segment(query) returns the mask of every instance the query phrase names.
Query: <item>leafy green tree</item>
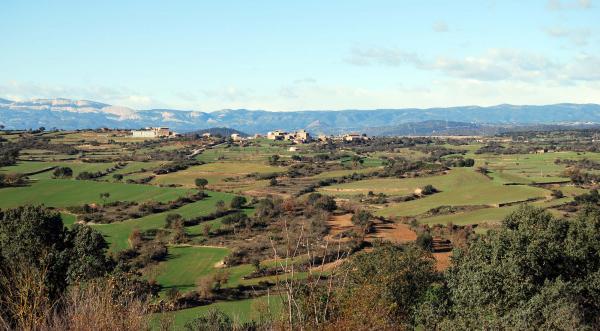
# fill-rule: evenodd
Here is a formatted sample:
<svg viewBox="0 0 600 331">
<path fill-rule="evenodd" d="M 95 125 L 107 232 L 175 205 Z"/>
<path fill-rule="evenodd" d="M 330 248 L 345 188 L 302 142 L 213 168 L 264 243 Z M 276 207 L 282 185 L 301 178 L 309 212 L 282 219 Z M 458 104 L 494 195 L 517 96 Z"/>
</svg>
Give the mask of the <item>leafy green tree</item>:
<svg viewBox="0 0 600 331">
<path fill-rule="evenodd" d="M 195 180 L 195 184 L 199 189 L 204 190 L 208 182 L 205 178 L 196 178 Z"/>
<path fill-rule="evenodd" d="M 368 231 L 371 225 L 371 220 L 374 216 L 369 212 L 365 210 L 360 210 L 352 216 L 351 220 L 353 224 L 361 228 L 362 233 L 368 233 Z"/>
<path fill-rule="evenodd" d="M 81 225 L 74 225 L 71 230 L 65 229 L 60 214 L 56 211 L 40 206 L 24 206 L 0 211 L 0 255 L 3 261 L 2 267 L 17 270 L 21 269 L 36 271 L 43 275 L 46 288 L 44 294 L 51 300 L 57 299 L 67 286 L 73 282 L 101 276 L 111 268 L 110 262 L 105 256 L 107 245 L 102 235 L 91 228 Z"/>
<path fill-rule="evenodd" d="M 435 193 L 439 191 L 434 187 L 433 186 L 428 184 L 421 188 L 421 194 L 424 195 L 430 195 Z"/>
<path fill-rule="evenodd" d="M 110 197 L 110 193 L 108 192 L 102 192 L 104 193 L 100 193 L 99 197 L 103 200 L 103 204 L 106 204 L 106 200 Z"/>
<path fill-rule="evenodd" d="M 314 202 L 314 207 L 328 211 L 334 211 L 337 207 L 334 197 L 324 195 L 320 197 Z"/>
<path fill-rule="evenodd" d="M 24 206 L 0 211 L 0 251 L 6 264 L 25 265 L 35 269 L 47 265 L 52 267 L 46 274 L 45 282 L 48 289 L 48 297 L 55 298 L 67 287 L 66 276 L 68 265 L 68 258 L 65 245 L 66 233 L 59 213 L 55 211 L 39 206 Z"/>
<path fill-rule="evenodd" d="M 459 329 L 543 329 L 550 330 L 600 329 L 600 210 L 587 208 L 576 219 L 570 220 L 557 219 L 544 210 L 526 206 L 520 208 L 505 219 L 500 229 L 476 240 L 466 249 L 454 251 L 452 265 L 447 274 L 448 293 L 451 304 L 446 325 Z"/>
<path fill-rule="evenodd" d="M 235 196 L 232 200 L 230 204 L 230 207 L 233 209 L 239 209 L 243 207 L 247 202 L 247 200 L 245 197 L 241 196 Z"/>
<path fill-rule="evenodd" d="M 53 177 L 56 178 L 68 178 L 72 177 L 73 173 L 72 169 L 69 167 L 58 167 L 54 169 L 53 173 Z"/>
<path fill-rule="evenodd" d="M 227 314 L 220 310 L 212 308 L 203 315 L 187 322 L 184 327 L 188 331 L 229 331 L 233 330 L 234 324 L 232 320 Z"/>
<path fill-rule="evenodd" d="M 88 226 L 75 223 L 67 233 L 65 240 L 66 240 L 69 263 L 67 271 L 67 282 L 72 283 L 92 278 L 104 276 L 109 271 L 112 264 L 107 257 L 106 253 L 108 245 L 101 233 Z"/>
<path fill-rule="evenodd" d="M 417 309 L 431 285 L 439 279 L 435 269 L 435 261 L 431 255 L 415 246 L 400 247 L 388 244 L 377 245 L 371 253 L 359 253 L 348 262 L 344 267 L 348 272 L 346 282 L 338 294 L 340 318 L 346 321 L 346 327 L 364 329 L 411 329 L 414 322 Z"/>
<path fill-rule="evenodd" d="M 423 249 L 427 251 L 432 251 L 433 247 L 433 238 L 429 232 L 425 231 L 420 233 L 419 233 L 416 239 L 416 245 Z"/>
</svg>

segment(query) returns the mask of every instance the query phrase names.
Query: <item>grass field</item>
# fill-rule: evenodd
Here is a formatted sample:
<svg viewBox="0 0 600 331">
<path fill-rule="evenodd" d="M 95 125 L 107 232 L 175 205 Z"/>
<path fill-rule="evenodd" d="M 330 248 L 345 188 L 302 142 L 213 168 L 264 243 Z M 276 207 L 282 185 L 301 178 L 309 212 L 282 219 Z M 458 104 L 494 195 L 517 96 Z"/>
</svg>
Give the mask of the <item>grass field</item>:
<svg viewBox="0 0 600 331">
<path fill-rule="evenodd" d="M 277 318 L 281 312 L 282 304 L 282 298 L 278 295 L 272 295 L 251 299 L 232 301 L 218 302 L 210 305 L 191 308 L 176 311 L 171 313 L 174 319 L 174 330 L 184 330 L 185 323 L 190 320 L 203 315 L 210 309 L 218 309 L 228 314 L 233 320 L 241 323 L 260 319 L 260 310 L 268 308 L 273 317 Z M 160 315 L 155 313 L 153 323 L 153 330 L 158 330 L 157 326 Z"/>
<path fill-rule="evenodd" d="M 281 172 L 286 171 L 284 167 L 269 166 L 264 162 L 216 162 L 192 167 L 178 172 L 158 176 L 151 182 L 159 184 L 176 184 L 188 187 L 195 187 L 194 180 L 199 177 L 207 179 L 210 185 L 214 185 L 223 184 L 226 178 L 233 178 L 246 175 L 252 173 L 262 173 Z"/>
<path fill-rule="evenodd" d="M 419 223 L 432 225 L 435 224 L 447 224 L 452 223 L 456 225 L 462 225 L 486 223 L 495 224 L 493 223 L 498 223 L 504 219 L 507 215 L 519 208 L 519 205 L 513 205 L 499 208 L 485 208 L 472 211 L 453 214 L 443 215 L 420 219 Z M 547 208 L 573 200 L 570 198 L 562 198 L 562 199 L 547 201 L 543 201 L 531 203 L 532 206 Z"/>
<path fill-rule="evenodd" d="M 79 205 L 86 203 L 101 203 L 100 193 L 106 192 L 110 193 L 110 197 L 107 202 L 119 200 L 122 201 L 145 201 L 152 200 L 165 202 L 174 200 L 181 196 L 187 195 L 191 190 L 180 188 L 163 188 L 154 186 L 90 181 L 83 180 L 41 179 L 30 184 L 29 186 L 4 188 L 0 190 L 0 208 L 13 207 L 26 204 L 43 204 L 54 207 L 63 207 Z"/>
<path fill-rule="evenodd" d="M 366 194 L 370 191 L 376 193 L 384 193 L 388 195 L 405 195 L 413 193 L 416 189 L 429 184 L 442 192 L 416 200 L 400 203 L 392 203 L 385 207 L 376 211 L 376 214 L 387 216 L 408 216 L 421 214 L 432 208 L 444 205 L 458 206 L 463 205 L 475 205 L 494 204 L 521 201 L 532 198 L 549 196 L 549 191 L 539 188 L 521 185 L 515 186 L 506 186 L 489 179 L 470 168 L 454 168 L 447 175 L 401 179 L 371 179 L 338 185 L 334 185 L 320 189 L 321 191 L 338 196 L 346 197 L 358 194 Z"/>
<path fill-rule="evenodd" d="M 215 265 L 226 257 L 230 250 L 226 248 L 187 246 L 168 246 L 169 255 L 166 261 L 160 263 L 155 271 L 157 276 L 156 277 L 157 282 L 163 287 L 163 293 L 166 289 L 175 288 L 183 292 L 193 290 L 198 278 L 212 274 L 216 271 Z"/>
<path fill-rule="evenodd" d="M 487 166 L 491 171 L 490 175 L 496 180 L 502 183 L 524 183 L 526 184 L 535 182 L 542 183 L 560 181 L 568 181 L 568 178 L 563 177 L 562 174 L 565 169 L 565 165 L 553 163 L 557 159 L 568 159 L 579 160 L 585 158 L 596 161 L 600 161 L 600 153 L 557 152 L 556 153 L 534 154 L 500 155 L 493 155 L 487 154 L 479 155 L 473 154 L 472 156 L 477 162 L 477 166 Z"/>
<path fill-rule="evenodd" d="M 95 227 L 105 235 L 107 240 L 111 245 L 111 250 L 116 251 L 128 248 L 128 236 L 135 228 L 141 231 L 156 228 L 160 228 L 164 227 L 166 216 L 170 213 L 177 213 L 186 218 L 192 218 L 198 216 L 209 214 L 215 210 L 215 203 L 220 200 L 224 201 L 226 204 L 230 202 L 233 196 L 227 193 L 215 192 L 207 192 L 209 197 L 199 201 L 185 205 L 177 209 L 162 213 L 153 214 L 145 217 L 108 224 L 96 224 Z"/>
</svg>

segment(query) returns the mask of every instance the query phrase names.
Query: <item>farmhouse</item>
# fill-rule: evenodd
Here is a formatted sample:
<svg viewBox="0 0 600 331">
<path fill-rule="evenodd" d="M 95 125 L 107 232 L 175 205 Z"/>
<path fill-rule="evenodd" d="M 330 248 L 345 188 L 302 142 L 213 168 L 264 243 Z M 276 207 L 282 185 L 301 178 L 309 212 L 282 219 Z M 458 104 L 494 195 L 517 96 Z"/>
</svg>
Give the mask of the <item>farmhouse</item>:
<svg viewBox="0 0 600 331">
<path fill-rule="evenodd" d="M 310 141 L 311 140 L 311 136 L 310 135 L 307 131 L 303 130 L 300 130 L 296 132 L 295 133 L 294 141 L 297 143 L 305 143 Z"/>
<path fill-rule="evenodd" d="M 366 134 L 351 133 L 343 136 L 343 140 L 346 141 L 350 142 L 355 141 L 366 140 L 370 139 L 366 136 Z"/>
<path fill-rule="evenodd" d="M 281 140 L 292 141 L 299 144 L 306 143 L 311 141 L 311 136 L 305 129 L 290 133 L 285 131 L 279 130 L 272 131 L 267 133 L 267 138 L 271 140 Z"/>
<path fill-rule="evenodd" d="M 168 129 L 170 128 L 164 127 L 159 127 L 155 128 L 149 127 L 142 130 L 132 130 L 132 137 L 141 138 L 151 138 L 168 137 L 173 136 L 176 134 Z"/>
<path fill-rule="evenodd" d="M 241 138 L 240 134 L 234 133 L 235 134 L 231 134 L 231 138 L 232 140 L 237 142 L 238 141 L 242 141 L 242 136 Z"/>
<path fill-rule="evenodd" d="M 284 137 L 289 134 L 288 133 L 284 131 L 280 130 L 274 130 L 276 131 L 271 131 L 267 133 L 267 138 L 271 140 L 284 140 Z"/>
</svg>

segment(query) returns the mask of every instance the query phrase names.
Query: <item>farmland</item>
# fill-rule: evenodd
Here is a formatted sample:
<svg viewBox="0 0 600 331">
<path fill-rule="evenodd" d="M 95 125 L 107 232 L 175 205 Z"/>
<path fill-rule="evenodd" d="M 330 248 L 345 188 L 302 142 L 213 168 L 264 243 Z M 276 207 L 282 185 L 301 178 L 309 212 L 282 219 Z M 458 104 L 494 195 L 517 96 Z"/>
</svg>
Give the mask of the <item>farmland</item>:
<svg viewBox="0 0 600 331">
<path fill-rule="evenodd" d="M 532 139 L 528 144 L 515 144 L 505 137 L 471 138 L 378 138 L 352 143 L 342 141 L 318 142 L 297 145 L 297 150 L 290 150 L 291 143 L 258 138 L 236 142 L 226 138 L 189 136 L 171 139 L 132 139 L 123 132 L 59 131 L 11 134 L 9 142 L 17 145 L 22 138 L 30 142 L 13 163 L 0 168 L 0 175 L 10 180 L 0 190 L 0 208 L 4 209 L 27 205 L 43 205 L 59 212 L 68 229 L 82 223 L 99 232 L 108 245 L 107 254 L 119 267 L 155 287 L 151 302 L 154 325 L 161 316 L 171 316 L 177 328 L 212 308 L 218 308 L 240 321 L 257 320 L 259 311 L 269 305 L 273 314 L 280 314 L 281 296 L 289 282 L 303 283 L 331 277 L 349 256 L 369 251 L 381 241 L 408 246 L 425 233 L 434 235 L 433 255 L 437 262 L 436 270 L 445 270 L 451 261 L 451 249 L 500 226 L 504 218 L 526 204 L 544 209 L 557 216 L 571 218 L 581 207 L 578 202 L 595 187 L 595 174 L 600 171 L 600 153 L 581 149 L 571 141 L 565 141 L 562 149 L 549 145 L 543 138 Z M 289 251 L 295 240 L 305 240 L 315 247 L 315 251 Z"/>
</svg>

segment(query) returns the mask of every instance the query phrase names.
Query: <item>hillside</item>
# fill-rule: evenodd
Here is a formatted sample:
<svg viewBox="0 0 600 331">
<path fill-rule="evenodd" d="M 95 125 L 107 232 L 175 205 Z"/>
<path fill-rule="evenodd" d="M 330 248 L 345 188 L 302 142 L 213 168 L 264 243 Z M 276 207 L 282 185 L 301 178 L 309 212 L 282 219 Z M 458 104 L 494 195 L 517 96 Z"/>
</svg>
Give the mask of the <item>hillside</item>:
<svg viewBox="0 0 600 331">
<path fill-rule="evenodd" d="M 10 129 L 25 129 L 43 126 L 47 128 L 78 129 L 103 127 L 116 128 L 137 128 L 149 126 L 167 126 L 179 132 L 189 132 L 216 127 L 235 128 L 249 134 L 266 132 L 275 129 L 293 130 L 305 128 L 315 134 L 322 133 L 330 134 L 351 131 L 362 131 L 368 128 L 381 128 L 397 126 L 402 124 L 435 121 L 436 125 L 454 122 L 468 123 L 467 126 L 487 124 L 500 125 L 574 124 L 591 123 L 600 123 L 600 104 L 560 104 L 537 106 L 518 106 L 506 104 L 488 107 L 469 106 L 461 107 L 419 109 L 413 108 L 401 109 L 347 110 L 340 111 L 320 110 L 281 112 L 241 109 L 206 112 L 166 109 L 135 110 L 130 108 L 110 105 L 94 101 L 62 99 L 37 99 L 32 101 L 20 102 L 4 100 L 0 103 L 0 123 Z"/>
</svg>

